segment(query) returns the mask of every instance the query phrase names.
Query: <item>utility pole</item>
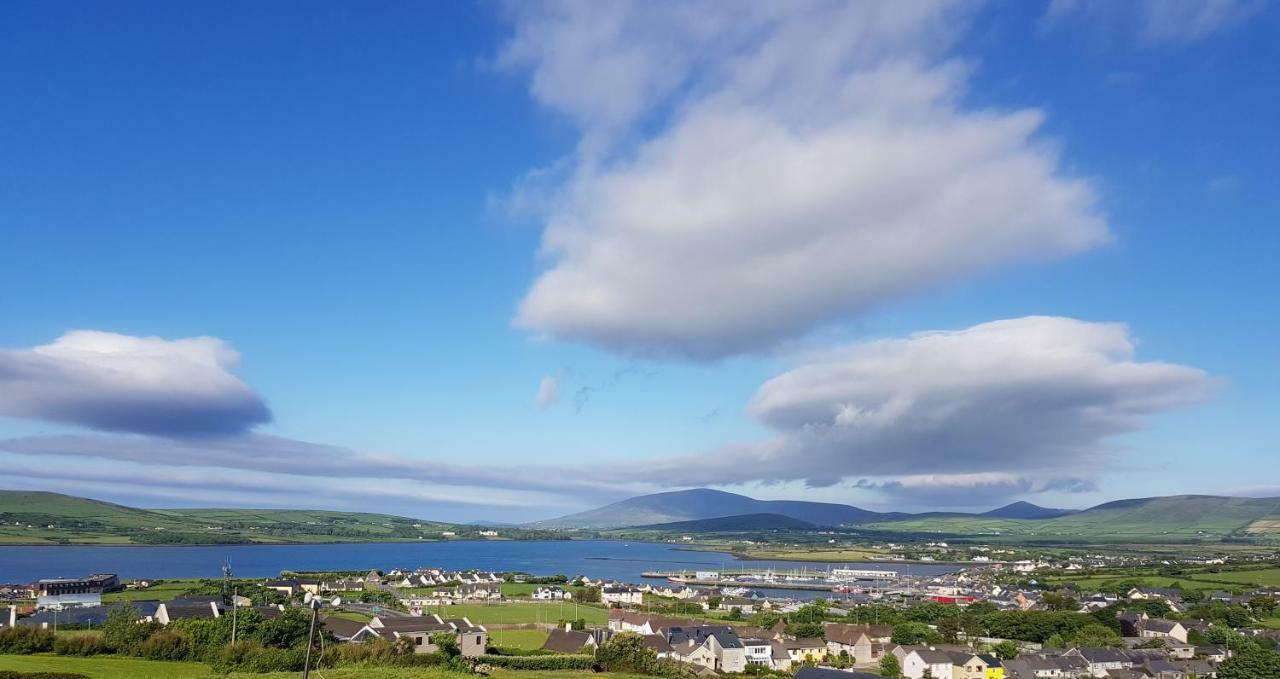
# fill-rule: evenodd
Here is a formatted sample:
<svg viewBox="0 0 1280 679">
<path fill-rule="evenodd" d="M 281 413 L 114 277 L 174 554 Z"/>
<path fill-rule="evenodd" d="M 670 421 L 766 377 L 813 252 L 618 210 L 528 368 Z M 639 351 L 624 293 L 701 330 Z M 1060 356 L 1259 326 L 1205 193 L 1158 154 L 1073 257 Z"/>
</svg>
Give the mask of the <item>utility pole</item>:
<svg viewBox="0 0 1280 679">
<path fill-rule="evenodd" d="M 236 641 L 238 604 L 237 606 L 238 592 L 238 587 L 233 590 L 232 606 L 233 614 L 232 616 L 233 624 L 231 639 L 232 646 Z"/>
</svg>

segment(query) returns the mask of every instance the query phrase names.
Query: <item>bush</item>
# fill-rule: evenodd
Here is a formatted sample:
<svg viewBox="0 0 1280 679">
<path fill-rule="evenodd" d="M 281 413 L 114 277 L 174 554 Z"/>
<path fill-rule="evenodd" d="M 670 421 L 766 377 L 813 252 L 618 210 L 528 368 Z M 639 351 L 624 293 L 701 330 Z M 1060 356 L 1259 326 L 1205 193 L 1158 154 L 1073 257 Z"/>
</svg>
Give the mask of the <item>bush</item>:
<svg viewBox="0 0 1280 679">
<path fill-rule="evenodd" d="M 516 670 L 562 671 L 589 670 L 596 661 L 591 655 L 570 655 L 509 656 L 501 655 L 483 655 L 476 658 L 475 662 L 501 668 Z"/>
<path fill-rule="evenodd" d="M 27 654 L 52 651 L 56 634 L 50 630 L 30 627 L 13 627 L 0 629 L 0 653 L 21 654 Z"/>
<path fill-rule="evenodd" d="M 151 660 L 162 660 L 169 661 L 184 660 L 194 657 L 193 647 L 189 639 L 180 633 L 172 630 L 162 630 L 152 635 L 138 646 L 138 655 Z"/>
<path fill-rule="evenodd" d="M 265 647 L 255 641 L 247 641 L 226 645 L 211 657 L 209 661 L 215 672 L 224 674 L 235 671 L 258 673 L 277 672 L 293 672 L 300 671 L 305 663 L 305 651 L 301 649 L 280 649 Z"/>
<path fill-rule="evenodd" d="M 88 634 L 81 634 L 62 636 L 55 639 L 52 651 L 58 655 L 71 656 L 90 656 L 102 654 L 108 652 L 105 642 L 101 634 Z"/>
</svg>

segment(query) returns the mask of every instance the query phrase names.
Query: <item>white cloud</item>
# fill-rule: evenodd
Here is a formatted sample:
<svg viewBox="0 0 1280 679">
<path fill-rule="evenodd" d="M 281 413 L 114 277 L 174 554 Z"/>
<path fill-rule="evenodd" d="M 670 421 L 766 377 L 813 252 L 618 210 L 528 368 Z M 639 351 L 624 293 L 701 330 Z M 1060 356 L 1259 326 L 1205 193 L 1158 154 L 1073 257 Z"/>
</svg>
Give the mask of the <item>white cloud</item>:
<svg viewBox="0 0 1280 679">
<path fill-rule="evenodd" d="M 1053 0 L 1045 13 L 1046 26 L 1053 27 L 1070 18 L 1084 18 L 1109 28 L 1122 28 L 1135 31 L 1144 43 L 1155 45 L 1193 42 L 1240 25 L 1264 9 L 1266 3 L 1261 0 L 1144 0 L 1132 2 L 1116 2 L 1109 0 Z"/>
<path fill-rule="evenodd" d="M 200 435 L 238 433 L 270 420 L 272 416 L 260 396 L 231 373 L 240 356 L 222 340 L 210 337 L 169 340 L 153 337 L 137 337 L 106 332 L 81 330 L 66 333 L 53 343 L 24 350 L 0 350 L 0 415 L 76 425 L 107 431 L 170 435 Z"/>
<path fill-rule="evenodd" d="M 558 399 L 558 394 L 561 378 L 557 376 L 549 376 L 541 379 L 535 399 L 536 404 L 541 408 L 545 408 L 554 404 Z"/>
<path fill-rule="evenodd" d="M 852 345 L 800 366 L 762 384 L 747 411 L 777 433 L 767 442 L 734 445 L 706 455 L 665 459 L 633 467 L 637 480 L 655 481 L 668 475 L 684 484 L 726 483 L 802 479 L 814 486 L 834 485 L 844 479 L 872 477 L 881 487 L 913 488 L 925 481 L 951 486 L 978 483 L 1028 489 L 1085 489 L 1084 471 L 1099 472 L 1120 452 L 1112 438 L 1141 429 L 1149 416 L 1201 402 L 1212 394 L 1216 382 L 1200 370 L 1176 364 L 1135 360 L 1135 342 L 1125 325 L 1051 317 L 1028 317 L 987 323 L 956 331 L 927 332 Z"/>
<path fill-rule="evenodd" d="M 884 302 L 1015 262 L 1068 256 L 1103 243 L 1110 237 L 1089 183 L 1062 176 L 1053 147 L 1035 140 L 1042 112 L 975 110 L 962 105 L 968 68 L 944 57 L 967 23 L 967 3 L 573 3 L 519 6 L 503 63 L 531 71 L 533 97 L 575 120 L 583 134 L 573 170 L 539 202 L 549 204 L 541 251 L 550 264 L 522 301 L 515 322 L 522 327 L 627 353 L 714 358 L 766 348 L 823 324 L 856 316 Z"/>
</svg>

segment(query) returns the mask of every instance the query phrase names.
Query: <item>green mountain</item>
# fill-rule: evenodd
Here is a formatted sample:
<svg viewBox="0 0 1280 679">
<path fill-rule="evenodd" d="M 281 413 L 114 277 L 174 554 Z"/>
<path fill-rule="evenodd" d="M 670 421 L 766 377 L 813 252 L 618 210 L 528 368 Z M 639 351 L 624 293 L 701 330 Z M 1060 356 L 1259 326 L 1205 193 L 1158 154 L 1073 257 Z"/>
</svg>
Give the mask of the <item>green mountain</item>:
<svg viewBox="0 0 1280 679">
<path fill-rule="evenodd" d="M 1242 498 L 1196 495 L 1182 495 L 1123 500 L 1107 503 L 1079 512 L 1047 519 L 1014 519 L 986 516 L 917 518 L 867 524 L 868 528 L 905 533 L 939 533 L 957 535 L 1006 536 L 1024 539 L 1073 541 L 1095 540 L 1176 541 L 1280 536 L 1280 498 Z"/>
<path fill-rule="evenodd" d="M 279 509 L 140 509 L 89 499 L 48 492 L 0 491 L 0 544 L 181 544 L 351 542 L 409 540 L 439 537 L 442 530 L 455 528 L 447 524 L 381 514 Z"/>
<path fill-rule="evenodd" d="M 682 532 L 699 533 L 768 531 L 777 530 L 812 530 L 819 527 L 811 523 L 780 514 L 750 514 L 734 516 L 665 523 L 633 527 L 623 530 L 630 531 Z"/>
<path fill-rule="evenodd" d="M 735 516 L 762 514 L 776 514 L 820 526 L 833 526 L 894 518 L 901 515 L 883 514 L 841 504 L 795 501 L 764 501 L 732 493 L 709 489 L 695 489 L 638 496 L 596 509 L 529 525 L 539 528 L 574 528 L 605 529 L 658 524 Z"/>
<path fill-rule="evenodd" d="M 1021 519 L 1049 519 L 1076 513 L 1076 510 L 1071 510 L 1047 508 L 1023 501 L 1019 501 L 981 514 L 987 517 Z"/>
</svg>

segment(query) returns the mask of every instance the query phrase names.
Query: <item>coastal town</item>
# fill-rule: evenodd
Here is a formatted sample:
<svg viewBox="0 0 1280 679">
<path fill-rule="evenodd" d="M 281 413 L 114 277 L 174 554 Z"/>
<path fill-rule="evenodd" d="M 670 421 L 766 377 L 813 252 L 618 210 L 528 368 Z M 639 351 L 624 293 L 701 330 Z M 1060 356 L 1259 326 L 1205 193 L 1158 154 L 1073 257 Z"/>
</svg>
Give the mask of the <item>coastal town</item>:
<svg viewBox="0 0 1280 679">
<path fill-rule="evenodd" d="M 0 597 L 9 603 L 0 622 L 0 652 L 21 635 L 48 634 L 55 654 L 73 638 L 95 638 L 123 618 L 152 635 L 191 640 L 198 629 L 227 628 L 232 639 L 290 621 L 302 630 L 313 617 L 315 632 L 306 631 L 307 664 L 313 643 L 326 646 L 314 662 L 341 663 L 345 649 L 391 648 L 426 663 L 453 657 L 454 667 L 478 674 L 502 667 L 607 670 L 619 647 L 646 659 L 654 674 L 796 676 L 804 679 L 897 676 L 913 679 L 1044 679 L 1092 677 L 1115 679 L 1185 679 L 1214 677 L 1240 653 L 1275 648 L 1280 639 L 1275 617 L 1280 587 L 1193 588 L 1125 585 L 1123 576 L 1099 581 L 1097 573 L 1119 572 L 1110 557 L 1074 557 L 1060 560 L 967 564 L 945 573 L 920 576 L 879 566 L 833 566 L 824 570 L 725 570 L 646 572 L 638 583 L 574 576 L 415 567 L 356 572 L 286 573 L 271 579 L 232 578 L 179 581 L 123 579 L 109 573 L 0 585 Z M 1248 574 L 1274 571 L 1276 562 L 1254 557 L 1247 559 L 1189 559 L 1177 566 Z M 99 654 L 139 652 L 146 640 L 133 650 L 99 647 Z M 1070 582 L 1071 578 L 1105 585 L 1089 588 Z M 1146 564 L 1174 572 L 1166 560 Z"/>
</svg>

